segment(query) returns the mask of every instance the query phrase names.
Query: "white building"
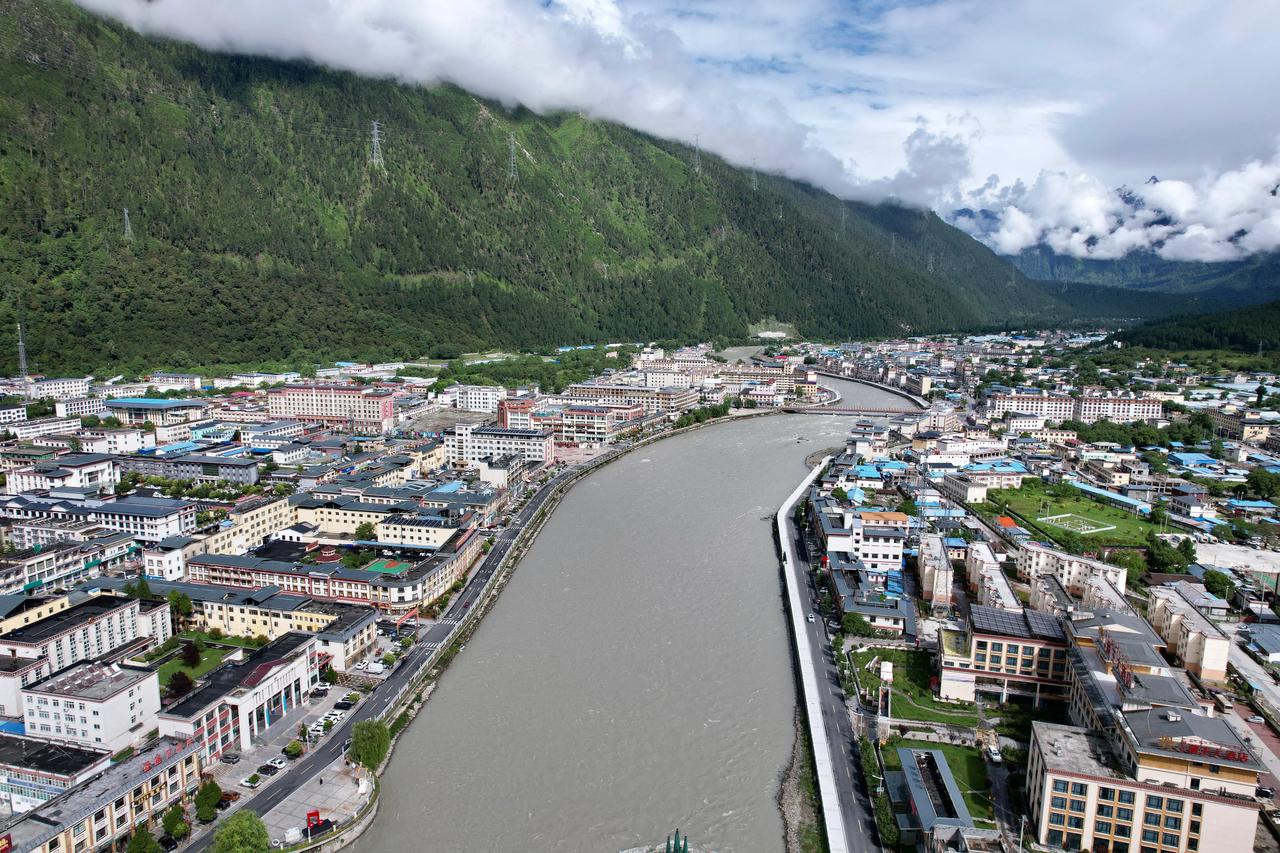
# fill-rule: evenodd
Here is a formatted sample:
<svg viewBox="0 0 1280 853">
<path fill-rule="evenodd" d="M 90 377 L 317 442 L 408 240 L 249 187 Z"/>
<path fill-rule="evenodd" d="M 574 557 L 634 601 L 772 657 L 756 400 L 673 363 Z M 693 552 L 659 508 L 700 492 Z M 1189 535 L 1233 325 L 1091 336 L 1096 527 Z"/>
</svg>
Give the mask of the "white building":
<svg viewBox="0 0 1280 853">
<path fill-rule="evenodd" d="M 114 457 L 106 454 L 72 454 L 9 473 L 9 489 L 17 493 L 64 488 L 85 489 L 109 492 L 120 480 L 119 468 Z"/>
<path fill-rule="evenodd" d="M 455 395 L 455 404 L 458 409 L 477 412 L 492 413 L 497 411 L 499 402 L 508 396 L 505 387 L 497 386 L 457 385 L 454 389 Z"/>
<path fill-rule="evenodd" d="M 0 424 L 5 424 L 18 422 L 27 420 L 26 406 L 0 407 Z"/>
<path fill-rule="evenodd" d="M 554 433 L 550 431 L 477 426 L 466 424 L 459 424 L 444 434 L 445 451 L 448 460 L 473 464 L 486 457 L 515 454 L 525 461 L 547 463 L 554 460 Z"/>
<path fill-rule="evenodd" d="M 99 397 L 84 397 L 64 400 L 60 400 L 55 403 L 55 415 L 60 418 L 81 417 L 92 415 L 98 415 L 104 412 L 106 408 L 104 399 Z"/>
<path fill-rule="evenodd" d="M 77 378 L 49 378 L 28 380 L 25 390 L 25 397 L 32 400 L 46 399 L 63 400 L 88 396 L 89 390 L 89 380 L 86 376 Z"/>
<path fill-rule="evenodd" d="M 1067 553 L 1040 543 L 1026 542 L 1020 547 L 1016 559 L 1017 576 L 1021 580 L 1028 582 L 1042 574 L 1054 575 L 1072 595 L 1082 596 L 1090 580 L 1098 578 L 1108 581 L 1122 593 L 1126 590 L 1127 574 L 1124 568 L 1093 559 Z"/>
<path fill-rule="evenodd" d="M 6 431 L 11 432 L 18 441 L 28 441 L 45 435 L 66 434 L 76 432 L 81 426 L 79 418 L 67 418 L 47 417 L 33 420 L 27 420 L 6 424 Z"/>
<path fill-rule="evenodd" d="M 30 736 L 86 747 L 106 749 L 114 753 L 140 741 L 150 729 L 160 708 L 159 680 L 156 672 L 86 661 L 66 669 L 47 679 L 22 690 L 26 732 Z"/>
</svg>

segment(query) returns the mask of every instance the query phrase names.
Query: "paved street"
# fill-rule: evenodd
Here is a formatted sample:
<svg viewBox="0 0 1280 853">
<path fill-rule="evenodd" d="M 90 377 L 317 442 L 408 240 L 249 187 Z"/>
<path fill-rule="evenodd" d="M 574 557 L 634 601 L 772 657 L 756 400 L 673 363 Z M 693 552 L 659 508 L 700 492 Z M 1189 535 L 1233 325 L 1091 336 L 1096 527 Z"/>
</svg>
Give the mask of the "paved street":
<svg viewBox="0 0 1280 853">
<path fill-rule="evenodd" d="M 855 853 L 868 853 L 880 850 L 874 823 L 874 811 L 862 778 L 859 753 L 829 639 L 821 618 L 811 623 L 805 622 L 818 680 L 823 725 L 830 745 L 830 760 L 835 777 L 846 834 L 846 849 Z M 789 564 L 795 574 L 795 581 L 804 592 L 810 605 L 816 610 L 808 561 L 791 517 L 792 507 L 786 507 L 788 536 L 782 544 L 789 554 Z"/>
</svg>

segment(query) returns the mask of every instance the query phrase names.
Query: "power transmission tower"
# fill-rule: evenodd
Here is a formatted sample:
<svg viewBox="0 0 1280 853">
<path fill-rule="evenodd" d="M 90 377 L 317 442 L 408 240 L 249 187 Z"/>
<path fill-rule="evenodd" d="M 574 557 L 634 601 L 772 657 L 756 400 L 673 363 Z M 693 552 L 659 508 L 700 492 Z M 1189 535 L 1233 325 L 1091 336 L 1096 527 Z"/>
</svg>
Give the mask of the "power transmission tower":
<svg viewBox="0 0 1280 853">
<path fill-rule="evenodd" d="M 891 236 L 891 256 L 896 257 L 896 233 Z"/>
<path fill-rule="evenodd" d="M 847 217 L 847 208 L 841 206 L 841 212 L 840 231 L 842 236 L 845 234 Z"/>
<path fill-rule="evenodd" d="M 934 256 L 932 252 L 928 254 L 927 265 L 927 272 L 931 275 L 934 271 Z"/>
<path fill-rule="evenodd" d="M 516 145 L 513 133 L 509 133 L 509 137 L 508 141 L 509 147 L 509 153 L 508 172 L 507 179 L 509 183 L 514 183 L 518 181 L 518 172 L 516 162 Z"/>
<path fill-rule="evenodd" d="M 373 119 L 371 127 L 370 147 L 369 158 L 369 164 L 374 166 L 381 167 L 385 167 L 381 146 L 381 136 L 380 121 Z"/>
<path fill-rule="evenodd" d="M 783 207 L 780 203 L 778 207 L 777 217 L 780 222 L 783 218 Z"/>
<path fill-rule="evenodd" d="M 755 158 L 752 159 L 752 168 L 750 177 L 751 183 L 751 189 L 754 191 L 758 190 L 758 181 L 757 162 Z"/>
<path fill-rule="evenodd" d="M 132 240 L 133 235 L 129 213 L 129 210 L 126 206 L 123 210 L 123 235 L 125 240 Z"/>
<path fill-rule="evenodd" d="M 17 338 L 19 369 L 19 375 L 25 381 L 28 372 L 24 334 L 22 323 L 18 321 L 17 326 Z"/>
<path fill-rule="evenodd" d="M 700 174 L 701 172 L 700 149 L 700 135 L 695 134 L 695 140 L 693 156 L 693 169 L 695 173 Z"/>
</svg>

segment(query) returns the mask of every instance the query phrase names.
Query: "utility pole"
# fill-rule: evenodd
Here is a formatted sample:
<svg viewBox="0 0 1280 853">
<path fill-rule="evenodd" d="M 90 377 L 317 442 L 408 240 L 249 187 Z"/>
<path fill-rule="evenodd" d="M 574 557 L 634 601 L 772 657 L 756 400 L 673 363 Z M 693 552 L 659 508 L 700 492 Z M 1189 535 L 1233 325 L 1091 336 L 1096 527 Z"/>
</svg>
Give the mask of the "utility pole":
<svg viewBox="0 0 1280 853">
<path fill-rule="evenodd" d="M 513 133 L 509 133 L 508 145 L 509 149 L 508 176 L 507 177 L 508 183 L 515 184 L 518 180 L 518 172 L 516 162 L 516 145 Z"/>
<path fill-rule="evenodd" d="M 371 126 L 370 149 L 368 161 L 370 165 L 381 167 L 385 167 L 381 146 L 381 136 L 380 121 L 373 120 Z"/>
<path fill-rule="evenodd" d="M 129 214 L 129 210 L 126 206 L 123 210 L 123 235 L 125 240 L 133 240 L 133 235 Z"/>
</svg>

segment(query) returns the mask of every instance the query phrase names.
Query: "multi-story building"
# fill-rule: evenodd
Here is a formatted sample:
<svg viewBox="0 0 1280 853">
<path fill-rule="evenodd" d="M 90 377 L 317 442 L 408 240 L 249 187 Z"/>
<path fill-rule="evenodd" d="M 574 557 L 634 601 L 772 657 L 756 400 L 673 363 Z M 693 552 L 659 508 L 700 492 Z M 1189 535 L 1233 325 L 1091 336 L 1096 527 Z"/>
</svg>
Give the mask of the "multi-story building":
<svg viewBox="0 0 1280 853">
<path fill-rule="evenodd" d="M 1081 596 L 1090 580 L 1096 577 L 1105 579 L 1123 593 L 1126 587 L 1127 575 L 1125 568 L 1061 551 L 1041 543 L 1024 542 L 1019 549 L 1016 558 L 1017 577 L 1026 583 L 1043 574 L 1054 574 L 1072 595 Z"/>
<path fill-rule="evenodd" d="M 537 409 L 538 403 L 537 399 L 530 396 L 501 399 L 497 404 L 497 426 L 504 428 L 529 429 L 533 427 L 530 415 Z"/>
<path fill-rule="evenodd" d="M 1086 423 L 1094 423 L 1101 420 L 1117 422 L 1129 422 L 1159 418 L 1163 416 L 1163 402 L 1157 398 L 1126 395 L 1102 396 L 1085 395 L 1076 399 L 1076 410 L 1074 419 Z"/>
<path fill-rule="evenodd" d="M 24 392 L 27 399 L 34 400 L 46 399 L 61 400 L 84 397 L 89 394 L 89 379 L 85 377 L 53 378 L 28 379 L 25 386 Z"/>
<path fill-rule="evenodd" d="M 131 534 L 108 531 L 102 535 L 82 541 L 59 541 L 9 553 L 0 557 L 0 595 L 31 594 L 43 589 L 67 588 L 81 581 L 122 566 L 134 559 L 139 549 Z"/>
<path fill-rule="evenodd" d="M 1031 698 L 1036 705 L 1044 698 L 1065 699 L 1067 695 L 1067 638 L 1056 616 L 1027 609 L 1012 610 L 972 605 L 967 630 L 942 629 L 939 642 L 940 694 L 943 698 L 974 701 L 977 692 L 998 693 L 1002 702 L 1006 702 L 1011 694 Z"/>
<path fill-rule="evenodd" d="M 149 384 L 159 390 L 176 389 L 200 390 L 203 384 L 203 378 L 199 375 L 195 374 L 159 371 L 152 373 L 149 378 Z"/>
<path fill-rule="evenodd" d="M 145 647 L 164 638 L 144 633 L 145 623 L 158 613 L 168 620 L 168 603 L 149 603 L 146 612 L 139 600 L 101 595 L 87 598 L 32 622 L 0 634 L 0 716 L 24 716 L 20 690 L 83 660 L 111 660 Z"/>
<path fill-rule="evenodd" d="M 513 454 L 526 461 L 549 463 L 555 459 L 554 434 L 551 430 L 517 429 L 459 424 L 444 433 L 445 456 L 451 461 L 472 464 L 485 457 Z"/>
<path fill-rule="evenodd" d="M 997 559 L 989 544 L 982 542 L 973 542 L 967 546 L 965 558 L 966 577 L 969 589 L 976 594 L 978 604 L 990 607 L 1007 610 L 1021 610 L 1021 605 L 1001 564 Z"/>
<path fill-rule="evenodd" d="M 73 853 L 77 851 L 121 849 L 139 826 L 156 823 L 170 806 L 194 796 L 203 766 L 198 755 L 198 745 L 181 738 L 162 737 L 144 751 L 110 764 L 97 775 L 23 814 L 3 829 L 11 850 L 23 853 Z"/>
<path fill-rule="evenodd" d="M 37 419 L 12 422 L 6 425 L 5 431 L 10 432 L 18 441 L 30 441 L 42 436 L 67 434 L 76 432 L 80 428 L 81 424 L 79 417 L 71 418 L 46 417 Z"/>
<path fill-rule="evenodd" d="M 497 412 L 500 402 L 506 399 L 508 395 L 505 386 L 466 385 L 456 385 L 451 389 L 454 394 L 455 404 L 458 409 L 475 412 L 490 413 Z"/>
<path fill-rule="evenodd" d="M 19 422 L 27 420 L 27 411 L 25 406 L 13 406 L 11 407 L 0 407 L 0 425 Z"/>
<path fill-rule="evenodd" d="M 114 753 L 138 743 L 152 727 L 155 715 L 160 709 L 160 692 L 157 671 L 123 667 L 119 665 L 84 661 L 59 672 L 51 677 L 23 689 L 21 699 L 25 714 L 25 730 L 28 735 L 78 746 L 109 750 Z"/>
<path fill-rule="evenodd" d="M 268 407 L 271 418 L 289 419 L 379 433 L 389 432 L 395 423 L 393 392 L 385 390 L 368 390 L 358 385 L 298 383 L 268 390 Z"/>
<path fill-rule="evenodd" d="M 381 571 L 351 569 L 336 563 L 311 565 L 234 555 L 201 555 L 188 560 L 188 575 L 191 582 L 249 589 L 276 585 L 283 590 L 322 600 L 371 605 L 394 617 L 412 615 L 444 594 L 455 582 L 463 577 L 480 552 L 483 539 L 475 529 L 458 530 L 452 539 L 423 561 L 392 566 Z"/>
<path fill-rule="evenodd" d="M 810 505 L 825 552 L 840 556 L 849 561 L 858 561 L 868 570 L 879 573 L 900 571 L 902 567 L 903 547 L 906 536 L 905 527 L 909 519 L 901 513 L 854 510 L 828 498 L 811 498 Z"/>
<path fill-rule="evenodd" d="M 10 489 L 15 493 L 66 488 L 100 491 L 111 491 L 119 481 L 120 473 L 115 457 L 105 454 L 80 453 L 62 456 L 50 461 L 39 462 L 30 467 L 13 471 L 8 475 Z"/>
<path fill-rule="evenodd" d="M 587 382 L 570 385 L 564 392 L 563 397 L 574 403 L 622 405 L 641 404 L 646 415 L 674 413 L 695 407 L 698 402 L 698 392 L 691 388 L 648 388 L 644 386 Z"/>
<path fill-rule="evenodd" d="M 127 428 L 92 428 L 80 430 L 76 435 L 85 451 L 121 455 L 136 453 L 156 446 L 154 433 L 143 429 Z"/>
<path fill-rule="evenodd" d="M 197 454 L 185 454 L 174 456 L 137 455 L 124 458 L 120 463 L 126 472 L 178 480 L 190 480 L 200 483 L 228 482 L 243 485 L 252 485 L 258 481 L 259 472 L 257 460 L 243 456 L 220 456 Z"/>
<path fill-rule="evenodd" d="M 203 762 L 216 762 L 225 752 L 250 749 L 254 739 L 262 737 L 291 710 L 304 706 L 307 692 L 319 681 L 321 663 L 314 635 L 293 631 L 248 654 L 242 661 L 223 664 L 203 677 L 195 690 L 178 703 L 161 711 L 157 717 L 161 736 L 181 739 L 192 744 Z"/>
<path fill-rule="evenodd" d="M 1149 589 L 1148 617 L 1153 628 L 1166 643 L 1168 649 L 1186 669 L 1204 681 L 1213 682 L 1225 682 L 1230 640 L 1225 633 L 1194 605 L 1192 595 L 1183 593 L 1188 584 L 1176 583 L 1165 586 L 1156 586 Z"/>
<path fill-rule="evenodd" d="M 196 527 L 196 505 L 193 501 L 132 495 L 113 499 L 85 499 L 82 494 L 70 490 L 64 492 L 52 491 L 47 494 L 26 494 L 0 500 L 0 516 L 18 519 L 77 519 L 100 524 L 113 530 L 130 533 L 141 542 L 154 543 L 173 536 L 187 535 Z"/>
<path fill-rule="evenodd" d="M 1028 769 L 1029 828 L 1038 844 L 1061 850 L 1091 850 L 1097 853 L 1201 853 L 1253 850 L 1259 806 L 1254 796 L 1261 764 L 1224 720 L 1176 708 L 1148 709 L 1124 713 L 1122 726 L 1112 734 L 1038 721 L 1033 722 Z"/>
<path fill-rule="evenodd" d="M 156 427 L 176 425 L 206 419 L 211 404 L 200 400 L 164 399 L 121 397 L 107 400 L 106 405 L 107 412 L 125 424 L 138 425 L 149 423 Z"/>
<path fill-rule="evenodd" d="M 999 418 L 1009 413 L 1041 417 L 1053 422 L 1058 422 L 1074 419 L 1075 405 L 1073 398 L 1064 394 L 1053 394 L 1044 392 L 1036 394 L 1024 393 L 1011 393 L 991 394 L 986 397 L 986 411 L 991 418 Z"/>
<path fill-rule="evenodd" d="M 111 766 L 111 753 L 105 750 L 83 749 L 63 744 L 0 733 L 0 804 L 7 806 L 12 816 L 38 807 L 45 802 L 92 778 Z"/>
<path fill-rule="evenodd" d="M 83 417 L 90 415 L 99 415 L 105 411 L 105 399 L 98 397 L 82 397 L 65 400 L 60 400 L 55 403 L 55 415 L 60 418 Z"/>
<path fill-rule="evenodd" d="M 1072 419 L 1091 424 L 1101 420 L 1127 422 L 1160 418 L 1163 414 L 1163 403 L 1160 399 L 1126 395 L 1073 397 L 1063 394 L 1042 392 L 1038 393 L 1019 393 L 991 394 L 986 399 L 987 413 L 992 417 L 1002 417 L 1009 413 L 1041 417 L 1053 423 Z"/>
<path fill-rule="evenodd" d="M 613 443 L 619 436 L 638 429 L 644 415 L 643 407 L 638 404 L 625 405 L 568 405 L 561 409 L 555 441 L 566 444 L 587 445 L 599 445 Z"/>
</svg>

